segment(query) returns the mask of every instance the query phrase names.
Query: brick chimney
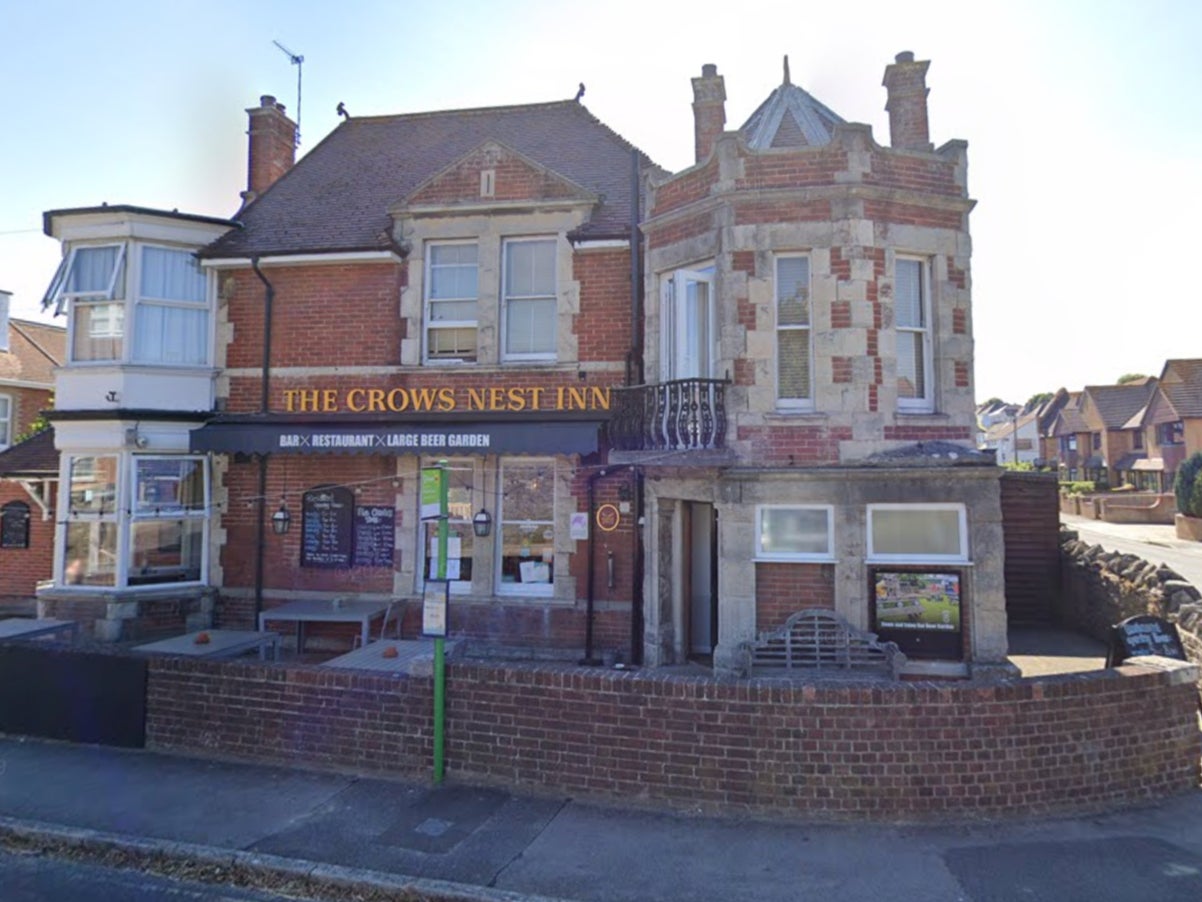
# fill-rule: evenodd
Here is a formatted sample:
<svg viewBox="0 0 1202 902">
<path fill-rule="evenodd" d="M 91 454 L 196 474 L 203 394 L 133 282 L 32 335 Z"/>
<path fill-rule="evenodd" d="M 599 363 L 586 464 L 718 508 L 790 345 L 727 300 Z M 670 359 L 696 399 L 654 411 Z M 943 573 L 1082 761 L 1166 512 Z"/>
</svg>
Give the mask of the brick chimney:
<svg viewBox="0 0 1202 902">
<path fill-rule="evenodd" d="M 885 72 L 883 84 L 887 89 L 887 103 L 885 109 L 889 112 L 891 146 L 898 149 L 917 150 L 934 150 L 929 138 L 927 102 L 928 89 L 924 81 L 930 61 L 915 61 L 913 52 L 905 51 L 896 55 L 894 64 L 888 65 Z"/>
<path fill-rule="evenodd" d="M 291 168 L 295 160 L 296 126 L 286 115 L 284 105 L 277 102 L 274 96 L 265 95 L 260 98 L 260 106 L 247 109 L 249 118 L 248 189 L 241 193 L 245 203 L 249 203 L 255 199 Z"/>
<path fill-rule="evenodd" d="M 692 79 L 694 96 L 695 146 L 696 162 L 700 163 L 709 156 L 717 139 L 724 129 L 725 123 L 725 114 L 724 103 L 726 98 L 723 77 L 719 75 L 715 64 L 704 64 L 701 77 Z"/>
</svg>

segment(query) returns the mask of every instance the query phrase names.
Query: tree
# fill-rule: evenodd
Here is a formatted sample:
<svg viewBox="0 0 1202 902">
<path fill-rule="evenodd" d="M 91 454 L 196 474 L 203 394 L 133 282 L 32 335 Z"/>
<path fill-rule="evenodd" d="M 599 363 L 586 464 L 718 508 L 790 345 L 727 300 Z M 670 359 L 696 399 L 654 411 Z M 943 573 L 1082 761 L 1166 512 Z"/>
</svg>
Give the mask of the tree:
<svg viewBox="0 0 1202 902">
<path fill-rule="evenodd" d="M 1054 397 L 1054 393 L 1050 392 L 1042 392 L 1031 396 L 1027 401 L 1024 409 L 1030 410 L 1037 406 L 1045 403 Z"/>
<path fill-rule="evenodd" d="M 1119 377 L 1116 384 L 1123 385 L 1141 380 L 1147 378 L 1146 375 L 1137 373 L 1128 373 Z"/>
<path fill-rule="evenodd" d="M 1174 486 L 1174 490 L 1178 511 L 1185 516 L 1202 517 L 1202 452 L 1196 452 L 1178 468 Z"/>
</svg>

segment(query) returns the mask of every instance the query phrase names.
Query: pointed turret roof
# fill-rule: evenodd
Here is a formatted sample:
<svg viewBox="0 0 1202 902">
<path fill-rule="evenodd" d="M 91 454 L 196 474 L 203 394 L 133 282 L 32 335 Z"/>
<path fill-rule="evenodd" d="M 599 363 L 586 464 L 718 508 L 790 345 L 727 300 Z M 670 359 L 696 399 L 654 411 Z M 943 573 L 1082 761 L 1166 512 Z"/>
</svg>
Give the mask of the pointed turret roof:
<svg viewBox="0 0 1202 902">
<path fill-rule="evenodd" d="M 761 150 L 772 148 L 823 145 L 829 143 L 835 126 L 845 122 L 840 116 L 821 103 L 806 91 L 791 83 L 787 55 L 784 59 L 784 74 L 783 81 L 740 128 L 740 132 L 750 148 Z"/>
</svg>

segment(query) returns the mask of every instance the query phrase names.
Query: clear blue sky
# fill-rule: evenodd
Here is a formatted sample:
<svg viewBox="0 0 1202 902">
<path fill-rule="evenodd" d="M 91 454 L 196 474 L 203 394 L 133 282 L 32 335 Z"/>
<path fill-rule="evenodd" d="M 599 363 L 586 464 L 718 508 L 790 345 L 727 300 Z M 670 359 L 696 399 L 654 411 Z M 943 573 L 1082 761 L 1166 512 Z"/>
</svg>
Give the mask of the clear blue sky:
<svg viewBox="0 0 1202 902">
<path fill-rule="evenodd" d="M 245 181 L 245 109 L 269 92 L 295 112 L 296 71 L 272 39 L 303 55 L 302 154 L 337 124 L 335 105 L 343 100 L 353 116 L 569 99 L 583 80 L 589 110 L 671 170 L 692 163 L 691 78 L 711 61 L 726 78 L 728 126 L 739 126 L 780 81 L 782 55 L 789 54 L 793 79 L 849 121 L 869 122 L 879 143 L 889 141 L 881 74 L 901 49 L 932 61 L 928 77 L 932 141 L 968 140 L 970 192 L 979 202 L 972 216 L 977 396 L 1022 400 L 1037 391 L 1111 382 L 1127 371 L 1157 373 L 1165 357 L 1202 357 L 1202 324 L 1192 231 L 1202 209 L 1202 52 L 1202 4 L 1194 0 L 1100 0 L 822 4 L 782 3 L 488 2 L 346 2 L 190 0 L 110 3 L 0 0 L 3 69 L 0 84 L 0 287 L 14 292 L 14 314 L 31 317 L 57 263 L 58 244 L 41 235 L 41 211 L 110 202 L 231 216 Z"/>
</svg>

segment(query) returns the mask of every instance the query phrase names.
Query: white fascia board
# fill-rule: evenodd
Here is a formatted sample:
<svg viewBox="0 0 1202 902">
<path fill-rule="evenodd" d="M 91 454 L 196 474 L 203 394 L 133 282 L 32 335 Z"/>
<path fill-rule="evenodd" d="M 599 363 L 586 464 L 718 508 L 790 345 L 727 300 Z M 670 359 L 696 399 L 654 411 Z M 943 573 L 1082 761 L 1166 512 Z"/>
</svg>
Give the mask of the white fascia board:
<svg viewBox="0 0 1202 902">
<path fill-rule="evenodd" d="M 390 251 L 363 251 L 359 252 L 347 252 L 267 256 L 258 258 L 260 266 L 276 266 L 357 263 L 401 263 L 402 259 Z M 245 268 L 253 265 L 250 257 L 234 258 L 201 259 L 202 267 L 215 269 L 238 268 Z"/>
<path fill-rule="evenodd" d="M 576 250 L 613 249 L 625 248 L 629 247 L 630 243 L 628 239 L 598 239 L 594 240 L 583 240 L 575 242 L 573 245 Z"/>
</svg>

